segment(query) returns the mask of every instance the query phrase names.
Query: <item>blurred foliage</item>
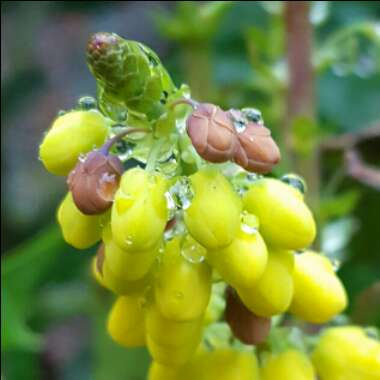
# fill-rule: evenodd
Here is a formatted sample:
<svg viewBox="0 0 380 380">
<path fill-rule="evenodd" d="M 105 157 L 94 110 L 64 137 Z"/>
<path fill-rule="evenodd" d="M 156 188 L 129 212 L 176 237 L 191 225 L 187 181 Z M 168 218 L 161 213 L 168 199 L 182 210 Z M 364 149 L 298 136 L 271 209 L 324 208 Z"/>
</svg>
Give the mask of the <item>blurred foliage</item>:
<svg viewBox="0 0 380 380">
<path fill-rule="evenodd" d="M 76 252 L 64 243 L 52 218 L 54 207 L 64 188 L 63 182 L 51 183 L 46 173 L 40 175 L 38 162 L 33 162 L 41 134 L 60 107 L 71 107 L 80 95 L 94 92 L 94 84 L 84 66 L 84 43 L 90 32 L 101 30 L 115 31 L 124 36 L 139 39 L 155 48 L 177 83 L 188 82 L 195 98 L 217 102 L 223 107 L 253 106 L 259 108 L 278 141 L 283 145 L 283 126 L 286 120 L 286 43 L 282 13 L 283 2 L 179 2 L 174 6 L 161 2 L 92 2 L 85 1 L 10 2 L 2 2 L 2 40 L 5 44 L 2 60 L 2 120 L 2 225 L 2 308 L 1 320 L 3 375 L 9 379 L 144 379 L 149 357 L 145 350 L 123 350 L 111 342 L 104 329 L 106 313 L 112 300 L 91 281 L 89 274 L 89 252 Z M 380 4 L 368 1 L 338 2 L 313 1 L 310 18 L 315 28 L 314 66 L 317 76 L 317 123 L 298 120 L 292 138 L 305 160 L 321 141 L 333 135 L 357 132 L 380 120 Z M 327 255 L 341 262 L 340 274 L 350 295 L 349 317 L 363 324 L 380 326 L 379 284 L 380 278 L 380 242 L 378 238 L 380 206 L 379 192 L 346 176 L 342 150 L 324 151 L 321 157 L 320 227 L 321 245 Z M 380 165 L 380 143 L 378 139 L 360 144 L 362 156 L 373 165 Z M 276 175 L 293 170 L 286 156 Z M 135 20 L 141 13 L 151 21 L 137 28 Z M 222 324 L 219 335 L 224 339 L 226 333 Z M 40 198 L 25 198 L 34 192 Z M 35 209 L 38 199 L 44 207 Z M 25 158 L 31 144 L 30 160 Z M 65 31 L 78 38 L 65 37 Z M 164 38 L 157 38 L 158 29 Z"/>
</svg>

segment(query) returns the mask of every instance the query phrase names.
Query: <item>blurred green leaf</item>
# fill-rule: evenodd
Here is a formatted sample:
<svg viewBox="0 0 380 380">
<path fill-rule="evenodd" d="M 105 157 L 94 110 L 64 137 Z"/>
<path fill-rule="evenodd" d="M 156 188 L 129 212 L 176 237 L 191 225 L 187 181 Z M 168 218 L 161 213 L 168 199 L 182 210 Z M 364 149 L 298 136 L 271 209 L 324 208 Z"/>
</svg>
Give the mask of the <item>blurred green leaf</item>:
<svg viewBox="0 0 380 380">
<path fill-rule="evenodd" d="M 295 119 L 292 124 L 292 143 L 294 152 L 301 156 L 309 156 L 315 148 L 320 132 L 318 126 L 316 122 L 309 118 L 304 116 L 300 116 Z"/>
<path fill-rule="evenodd" d="M 171 14 L 162 12 L 153 14 L 160 29 L 165 36 L 175 41 L 196 43 L 196 41 L 202 41 L 211 39 L 217 30 L 221 19 L 228 9 L 235 3 L 231 1 L 210 1 L 203 4 L 193 1 L 181 1 L 177 3 L 175 12 Z"/>
<path fill-rule="evenodd" d="M 361 195 L 359 190 L 347 190 L 347 191 L 332 195 L 327 195 L 322 197 L 320 203 L 320 216 L 323 220 L 327 220 L 335 218 L 339 218 L 351 213 L 357 205 Z"/>
<path fill-rule="evenodd" d="M 62 239 L 57 225 L 52 225 L 42 231 L 36 236 L 19 247 L 5 254 L 2 260 L 1 276 L 2 290 L 1 326 L 2 340 L 1 342 L 2 350 L 18 349 L 33 350 L 39 350 L 41 343 L 41 338 L 28 327 L 27 321 L 33 313 L 33 300 L 35 297 L 35 288 L 59 252 L 59 248 L 62 244 Z"/>
</svg>

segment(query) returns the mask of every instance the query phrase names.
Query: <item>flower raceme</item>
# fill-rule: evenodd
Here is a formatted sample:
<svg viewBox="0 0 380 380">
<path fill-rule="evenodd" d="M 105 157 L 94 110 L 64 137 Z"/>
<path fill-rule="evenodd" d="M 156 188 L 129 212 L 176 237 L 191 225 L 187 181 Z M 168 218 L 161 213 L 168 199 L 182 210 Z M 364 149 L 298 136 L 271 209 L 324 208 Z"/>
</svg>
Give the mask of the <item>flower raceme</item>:
<svg viewBox="0 0 380 380">
<path fill-rule="evenodd" d="M 88 63 L 98 85 L 98 102 L 90 101 L 93 109 L 83 108 L 68 112 L 56 119 L 40 145 L 40 157 L 45 167 L 54 174 L 68 176 L 69 191 L 59 207 L 57 217 L 65 242 L 79 249 L 87 249 L 99 242 L 97 253 L 92 262 L 92 272 L 97 281 L 117 297 L 108 317 L 107 328 L 112 340 L 125 347 L 147 346 L 153 360 L 149 373 L 149 380 L 202 380 L 311 379 L 315 377 L 313 367 L 305 354 L 287 347 L 280 352 L 272 347 L 272 331 L 278 328 L 271 318 L 284 313 L 311 323 L 326 323 L 343 311 L 347 303 L 346 293 L 328 258 L 310 249 L 317 233 L 314 218 L 304 199 L 305 183 L 292 173 L 279 179 L 256 176 L 247 172 L 268 173 L 280 159 L 280 152 L 269 131 L 264 125 L 260 113 L 251 108 L 224 111 L 218 105 L 194 102 L 184 88 L 176 88 L 155 53 L 145 46 L 109 33 L 100 33 L 91 38 L 88 47 Z M 378 347 L 355 327 L 347 330 L 326 330 L 313 352 L 313 364 L 322 380 L 374 380 L 378 371 Z M 193 110 L 182 111 L 172 106 L 181 103 L 192 104 Z M 223 340 L 217 331 L 225 327 L 231 335 Z M 246 345 L 261 345 L 256 354 Z M 129 158 L 137 159 L 139 166 L 134 167 Z M 141 136 L 129 134 L 143 131 Z M 167 171 L 168 163 L 175 169 Z"/>
</svg>

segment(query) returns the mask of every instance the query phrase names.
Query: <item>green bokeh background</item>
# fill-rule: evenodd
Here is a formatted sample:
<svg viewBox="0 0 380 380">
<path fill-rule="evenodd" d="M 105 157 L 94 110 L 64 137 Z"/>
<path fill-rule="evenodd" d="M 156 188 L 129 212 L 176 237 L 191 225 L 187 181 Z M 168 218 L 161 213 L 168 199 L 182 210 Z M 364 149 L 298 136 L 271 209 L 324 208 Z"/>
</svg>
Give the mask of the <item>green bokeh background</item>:
<svg viewBox="0 0 380 380">
<path fill-rule="evenodd" d="M 65 192 L 65 181 L 46 172 L 38 159 L 38 146 L 43 134 L 59 110 L 71 108 L 81 95 L 95 95 L 95 83 L 86 66 L 84 51 L 89 34 L 98 31 L 113 31 L 124 37 L 141 41 L 156 50 L 177 84 L 185 82 L 202 84 L 196 95 L 205 100 L 209 97 L 226 107 L 252 105 L 262 109 L 265 121 L 279 139 L 282 126 L 278 114 L 285 105 L 285 95 L 277 92 L 275 83 L 263 77 L 259 63 L 268 65 L 268 71 L 281 73 L 285 58 L 281 11 L 281 2 L 230 2 L 209 27 L 197 22 L 195 9 L 203 4 L 188 2 L 147 2 L 30 1 L 4 1 L 2 5 L 1 105 L 2 111 L 2 251 L 1 320 L 2 374 L 5 379 L 116 379 L 140 380 L 145 378 L 149 357 L 145 349 L 127 350 L 117 347 L 106 335 L 104 325 L 107 312 L 113 300 L 112 296 L 95 285 L 90 276 L 89 263 L 94 250 L 79 252 L 69 247 L 62 239 L 54 218 L 56 206 Z M 380 2 L 332 2 L 312 2 L 312 15 L 315 27 L 315 54 L 317 58 L 329 38 L 358 24 L 376 26 L 373 38 L 369 39 L 353 32 L 341 43 L 332 46 L 328 52 L 335 58 L 317 73 L 317 132 L 310 137 L 314 146 L 329 137 L 347 133 L 357 133 L 380 121 Z M 323 151 L 321 162 L 321 202 L 324 219 L 321 244 L 342 262 L 339 273 L 350 295 L 349 317 L 356 323 L 380 326 L 380 241 L 379 236 L 380 192 L 346 175 L 341 150 Z M 364 159 L 379 170 L 380 158 L 380 142 L 378 137 L 360 144 L 360 151 Z"/>
</svg>

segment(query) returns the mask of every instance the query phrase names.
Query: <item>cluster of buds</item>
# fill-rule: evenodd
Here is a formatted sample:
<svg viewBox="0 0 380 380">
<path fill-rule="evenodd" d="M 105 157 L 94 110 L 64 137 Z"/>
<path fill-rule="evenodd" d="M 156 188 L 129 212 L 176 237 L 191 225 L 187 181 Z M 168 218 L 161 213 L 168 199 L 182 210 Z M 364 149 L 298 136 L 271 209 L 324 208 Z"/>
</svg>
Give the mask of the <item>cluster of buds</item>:
<svg viewBox="0 0 380 380">
<path fill-rule="evenodd" d="M 277 145 L 271 136 L 270 130 L 263 125 L 260 113 L 253 109 L 248 109 L 238 110 L 232 109 L 224 112 L 219 106 L 208 103 L 198 103 L 187 98 L 175 103 L 187 103 L 193 107 L 193 111 L 187 120 L 187 132 L 191 140 L 194 147 L 200 156 L 209 162 L 218 163 L 229 161 L 233 161 L 248 171 L 259 173 L 267 173 L 280 161 L 280 152 Z"/>
</svg>

